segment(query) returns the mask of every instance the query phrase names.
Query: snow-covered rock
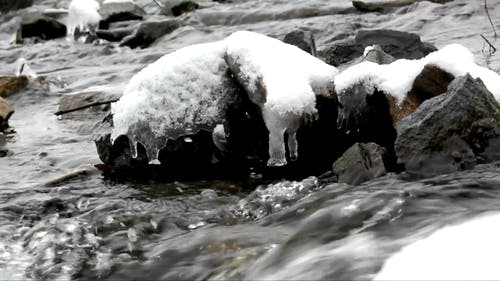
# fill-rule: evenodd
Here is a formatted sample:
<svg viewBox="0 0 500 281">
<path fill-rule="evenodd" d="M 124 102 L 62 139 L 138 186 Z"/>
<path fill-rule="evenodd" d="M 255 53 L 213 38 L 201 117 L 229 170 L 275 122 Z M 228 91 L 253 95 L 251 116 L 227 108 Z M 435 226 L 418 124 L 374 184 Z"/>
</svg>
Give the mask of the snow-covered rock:
<svg viewBox="0 0 500 281">
<path fill-rule="evenodd" d="M 305 123 L 316 118 L 317 112 L 315 107 L 316 95 L 329 96 L 333 89 L 333 78 L 338 73 L 336 69 L 296 47 L 257 33 L 246 31 L 240 31 L 234 33 L 225 39 L 227 46 L 226 60 L 232 72 L 245 89 L 251 101 L 260 106 L 266 126 L 269 131 L 269 155 L 268 166 L 281 166 L 286 164 L 284 133 L 288 135 L 288 145 L 290 159 L 295 160 L 298 156 L 298 147 L 296 136 L 298 129 Z"/>
<path fill-rule="evenodd" d="M 341 101 L 343 93 L 355 84 L 361 83 L 368 87 L 374 88 L 385 93 L 393 96 L 400 104 L 412 88 L 413 83 L 415 79 L 422 71 L 426 65 L 434 65 L 456 77 L 469 73 L 474 78 L 480 78 L 485 84 L 489 91 L 493 93 L 496 99 L 500 101 L 500 76 L 496 73 L 475 63 L 472 53 L 464 47 L 458 44 L 451 44 L 418 60 L 411 60 L 401 59 L 386 65 L 381 65 L 367 61 L 353 66 L 347 69 L 335 77 L 335 89 Z"/>
<path fill-rule="evenodd" d="M 231 81 L 228 72 L 228 68 L 224 59 L 225 47 L 224 42 L 214 42 L 189 46 L 164 56 L 135 75 L 126 87 L 122 98 L 112 106 L 114 126 L 112 140 L 121 135 L 127 135 L 132 143 L 132 154 L 136 155 L 136 142 L 142 143 L 146 148 L 150 162 L 158 159 L 158 153 L 165 145 L 167 140 L 176 138 L 183 135 L 193 134 L 204 129 L 211 132 L 215 126 L 224 120 L 224 110 L 228 100 L 233 96 L 228 85 Z"/>
<path fill-rule="evenodd" d="M 72 0 L 69 6 L 68 10 L 68 14 L 67 31 L 69 36 L 74 36 L 76 30 L 82 33 L 90 32 L 94 32 L 97 28 L 101 17 L 98 11 L 100 7 L 99 3 L 94 0 Z"/>
</svg>

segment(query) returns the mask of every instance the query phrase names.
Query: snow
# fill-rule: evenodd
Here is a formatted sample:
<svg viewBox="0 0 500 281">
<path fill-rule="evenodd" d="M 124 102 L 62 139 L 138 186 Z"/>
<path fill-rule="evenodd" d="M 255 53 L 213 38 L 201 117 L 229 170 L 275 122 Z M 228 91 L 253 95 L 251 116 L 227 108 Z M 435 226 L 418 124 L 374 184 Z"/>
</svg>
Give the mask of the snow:
<svg viewBox="0 0 500 281">
<path fill-rule="evenodd" d="M 132 78 L 126 87 L 120 100 L 112 105 L 114 128 L 111 135 L 113 140 L 120 135 L 127 135 L 131 141 L 133 154 L 137 155 L 136 146 L 138 141 L 146 147 L 150 162 L 158 161 L 158 151 L 164 147 L 168 139 L 174 139 L 183 135 L 195 133 L 202 129 L 212 130 L 218 123 L 222 123 L 223 119 L 225 100 L 231 96 L 227 91 L 227 74 L 228 69 L 224 59 L 225 45 L 221 42 L 192 45 L 166 55 L 142 70 Z"/>
<path fill-rule="evenodd" d="M 82 32 L 86 32 L 93 31 L 96 29 L 101 18 L 100 14 L 98 12 L 100 6 L 98 2 L 94 0 L 72 0 L 69 6 L 68 11 L 68 20 L 67 24 L 68 28 L 68 35 L 73 36 L 77 28 Z"/>
<path fill-rule="evenodd" d="M 335 77 L 335 88 L 340 98 L 345 91 L 355 84 L 359 83 L 363 83 L 368 87 L 372 87 L 391 95 L 395 97 L 399 103 L 403 101 L 407 93 L 411 90 L 414 80 L 421 72 L 426 65 L 435 65 L 457 77 L 468 73 L 474 78 L 480 78 L 497 100 L 500 100 L 500 76 L 496 73 L 475 63 L 472 53 L 464 47 L 458 44 L 451 44 L 418 60 L 409 60 L 401 59 L 386 65 L 380 65 L 367 61 L 353 66 L 347 69 Z"/>
<path fill-rule="evenodd" d="M 474 219 L 458 225 L 444 227 L 422 240 L 416 242 L 405 247 L 399 252 L 390 257 L 374 280 L 500 280 L 500 269 L 497 264 L 500 257 L 500 214 L 496 213 Z"/>
<path fill-rule="evenodd" d="M 269 131 L 269 166 L 281 166 L 286 164 L 284 134 L 288 135 L 288 143 L 291 159 L 296 159 L 298 146 L 295 136 L 297 131 L 303 123 L 315 118 L 317 114 L 315 106 L 316 95 L 328 95 L 334 77 L 337 73 L 336 69 L 296 47 L 257 33 L 246 31 L 237 31 L 225 39 L 227 46 L 227 54 L 226 58 L 230 69 L 246 90 L 250 100 L 261 107 L 265 123 Z"/>
</svg>

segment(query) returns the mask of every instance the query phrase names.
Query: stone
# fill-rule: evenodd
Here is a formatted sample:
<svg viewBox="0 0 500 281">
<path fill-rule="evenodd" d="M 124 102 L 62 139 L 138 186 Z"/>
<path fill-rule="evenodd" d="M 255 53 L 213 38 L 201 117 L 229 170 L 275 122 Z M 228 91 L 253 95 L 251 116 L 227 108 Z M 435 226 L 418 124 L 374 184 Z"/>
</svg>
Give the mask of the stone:
<svg viewBox="0 0 500 281">
<path fill-rule="evenodd" d="M 367 61 L 379 64 L 389 64 L 395 61 L 396 59 L 390 55 L 384 52 L 384 50 L 378 45 L 374 45 L 370 47 L 369 47 L 365 50 L 363 55 L 350 61 L 343 64 L 338 67 L 340 71 L 342 71 L 356 64 L 358 64 L 362 62 Z"/>
<path fill-rule="evenodd" d="M 20 9 L 24 8 L 29 7 L 32 5 L 33 5 L 33 0 L 4 0 L 0 1 L 0 12 L 2 13 L 6 13 L 6 12 Z"/>
<path fill-rule="evenodd" d="M 176 29 L 180 26 L 178 20 L 168 19 L 167 20 L 155 21 L 141 23 L 134 33 L 126 37 L 121 41 L 120 46 L 128 46 L 131 48 L 147 48 L 158 39 L 166 34 L 170 33 Z"/>
<path fill-rule="evenodd" d="M 295 30 L 285 35 L 283 42 L 296 46 L 306 52 L 316 57 L 317 53 L 314 37 L 312 33 L 310 32 L 307 33 L 301 30 Z"/>
<path fill-rule="evenodd" d="M 489 157 L 483 154 L 489 146 L 489 140 L 498 138 L 498 126 L 500 122 L 500 107 L 493 95 L 489 92 L 480 79 L 473 79 L 470 74 L 456 78 L 449 86 L 447 94 L 434 97 L 423 102 L 412 114 L 397 123 L 397 137 L 395 143 L 395 151 L 398 158 L 398 162 L 404 164 L 407 171 L 413 174 L 424 176 L 429 176 L 471 168 L 478 162 Z M 460 152 L 461 158 L 457 157 Z"/>
<path fill-rule="evenodd" d="M 115 102 L 121 97 L 122 93 L 120 92 L 98 91 L 85 91 L 73 94 L 65 95 L 60 99 L 59 104 L 58 110 L 54 115 L 61 115 L 85 109 L 92 107 L 104 105 L 108 105 L 113 102 Z"/>
<path fill-rule="evenodd" d="M 29 80 L 26 76 L 0 76 L 0 97 L 6 97 L 23 89 L 27 87 Z"/>
<path fill-rule="evenodd" d="M 39 14 L 34 14 L 26 16 L 22 19 L 20 29 L 20 33 L 22 38 L 38 37 L 42 39 L 47 40 L 65 37 L 67 33 L 67 30 L 65 25 L 53 18 Z"/>
<path fill-rule="evenodd" d="M 171 9 L 173 15 L 177 17 L 183 14 L 188 13 L 200 8 L 199 4 L 195 2 L 189 1 L 183 1 L 179 3 L 172 6 Z"/>
<path fill-rule="evenodd" d="M 6 100 L 0 97 L 0 131 L 2 131 L 5 129 L 4 128 L 8 127 L 8 121 L 14 112 L 14 110 Z"/>
<path fill-rule="evenodd" d="M 357 9 L 364 12 L 385 12 L 390 9 L 409 5 L 417 2 L 424 1 L 422 0 L 353 0 L 352 5 Z M 428 1 L 443 4 L 452 0 L 428 0 Z"/>
<path fill-rule="evenodd" d="M 135 20 L 142 20 L 146 13 L 142 8 L 132 1 L 122 2 L 105 2 L 100 6 L 99 12 L 102 18 L 101 22 L 99 24 L 100 29 L 105 29 L 109 28 L 109 24 L 113 22 Z"/>
<path fill-rule="evenodd" d="M 332 172 L 338 176 L 338 182 L 345 183 L 352 185 L 358 185 L 364 182 L 383 176 L 387 174 L 387 170 L 384 163 L 384 158 L 387 152 L 385 148 L 374 143 L 356 143 L 351 147 L 332 165 Z"/>
</svg>

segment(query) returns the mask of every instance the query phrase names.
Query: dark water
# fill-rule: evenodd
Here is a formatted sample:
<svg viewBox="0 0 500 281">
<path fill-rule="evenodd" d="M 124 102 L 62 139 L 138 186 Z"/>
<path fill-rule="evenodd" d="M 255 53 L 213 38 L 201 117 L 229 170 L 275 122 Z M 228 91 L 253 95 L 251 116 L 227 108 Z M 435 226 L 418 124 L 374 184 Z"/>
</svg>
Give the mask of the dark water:
<svg viewBox="0 0 500 281">
<path fill-rule="evenodd" d="M 33 82 L 28 89 L 7 98 L 16 110 L 9 123 L 18 133 L 8 143 L 9 155 L 0 159 L 0 280 L 105 279 L 127 280 L 218 279 L 344 279 L 372 279 L 387 258 L 409 243 L 419 240 L 446 224 L 462 222 L 481 214 L 500 210 L 500 168 L 495 164 L 480 166 L 473 170 L 424 180 L 414 180 L 401 175 L 390 175 L 358 187 L 324 183 L 313 177 L 300 182 L 281 181 L 259 187 L 253 182 L 206 181 L 166 183 L 122 183 L 103 178 L 92 166 L 99 162 L 92 139 L 97 130 L 96 124 L 105 114 L 101 109 L 60 119 L 56 118 L 57 104 L 62 95 L 87 89 L 92 86 L 104 86 L 118 92 L 137 71 L 166 53 L 190 44 L 218 40 L 236 30 L 247 29 L 282 38 L 287 33 L 298 28 L 313 30 L 319 50 L 334 42 L 352 36 L 360 29 L 389 28 L 420 34 L 423 40 L 441 47 L 451 43 L 461 43 L 473 52 L 479 64 L 500 70 L 500 54 L 485 54 L 480 33 L 488 37 L 497 47 L 500 41 L 494 39 L 481 1 L 456 0 L 444 5 L 423 2 L 401 8 L 390 14 L 361 14 L 352 9 L 349 1 L 240 1 L 222 5 L 206 2 L 209 7 L 192 14 L 187 25 L 162 38 L 148 49 L 133 50 L 110 44 L 82 44 L 63 39 L 9 47 L 20 15 L 43 8 L 66 8 L 69 1 L 34 1 L 39 6 L 0 16 L 0 74 L 14 74 L 18 58 L 25 58 L 33 70 L 45 77 L 44 82 Z M 497 27 L 500 31 L 500 1 L 489 1 L 490 12 Z M 85 171 L 71 180 L 59 182 L 53 180 L 75 171 Z M 151 13 L 157 8 L 149 1 L 139 1 Z"/>
</svg>

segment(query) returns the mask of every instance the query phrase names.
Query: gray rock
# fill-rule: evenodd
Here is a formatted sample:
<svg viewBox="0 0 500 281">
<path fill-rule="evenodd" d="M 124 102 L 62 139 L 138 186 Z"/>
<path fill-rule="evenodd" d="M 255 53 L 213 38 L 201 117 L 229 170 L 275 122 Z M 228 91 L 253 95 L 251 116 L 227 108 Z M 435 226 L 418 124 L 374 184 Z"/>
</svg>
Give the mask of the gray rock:
<svg viewBox="0 0 500 281">
<path fill-rule="evenodd" d="M 60 99 L 59 104 L 58 111 L 54 114 L 61 115 L 77 111 L 86 109 L 92 107 L 104 105 L 108 105 L 111 103 L 117 101 L 121 97 L 122 93 L 120 92 L 94 91 L 86 91 L 73 94 L 65 95 Z"/>
<path fill-rule="evenodd" d="M 335 66 L 339 66 L 362 56 L 366 47 L 375 45 L 379 45 L 385 53 L 397 59 L 405 58 L 406 59 L 419 59 L 438 49 L 428 43 L 422 42 L 419 36 L 415 34 L 391 30 L 380 29 L 382 30 L 367 30 L 358 32 L 354 39 L 331 45 L 324 52 L 325 61 L 330 64 Z"/>
<path fill-rule="evenodd" d="M 106 40 L 112 42 L 119 42 L 125 38 L 125 37 L 130 35 L 134 32 L 134 28 L 115 28 L 117 29 L 103 30 L 98 30 L 96 31 L 96 35 L 98 38 Z"/>
<path fill-rule="evenodd" d="M 352 147 L 347 150 L 332 166 L 333 173 L 337 175 L 339 182 L 355 185 L 386 175 L 387 171 L 384 162 L 384 158 L 387 151 L 386 149 L 374 143 L 355 143 Z"/>
<path fill-rule="evenodd" d="M 397 138 L 395 144 L 395 151 L 399 162 L 404 164 L 408 172 L 419 175 L 428 176 L 455 171 L 472 167 L 476 164 L 479 155 L 487 149 L 489 139 L 497 137 L 496 129 L 500 123 L 500 107 L 493 95 L 489 92 L 480 79 L 473 79 L 470 74 L 457 78 L 449 85 L 447 94 L 438 96 L 424 101 L 416 111 L 402 120 L 397 125 Z M 481 158 L 485 158 L 484 154 Z"/>
<path fill-rule="evenodd" d="M 314 37 L 312 33 L 310 32 L 307 33 L 301 30 L 296 30 L 289 33 L 284 37 L 283 42 L 296 46 L 306 52 L 312 54 L 310 55 L 316 56 L 317 52 Z"/>
<path fill-rule="evenodd" d="M 374 45 L 366 48 L 362 56 L 352 60 L 352 61 L 346 63 L 339 66 L 340 71 L 342 71 L 356 64 L 358 64 L 365 61 L 368 61 L 379 64 L 389 64 L 395 61 L 396 59 L 390 55 L 385 52 L 384 51 L 381 46 L 377 45 Z"/>
<path fill-rule="evenodd" d="M 140 24 L 136 31 L 130 35 L 125 37 L 121 42 L 119 46 L 128 46 L 131 48 L 147 48 L 158 39 L 163 36 L 173 31 L 179 27 L 179 21 L 172 19 L 166 19 L 168 20 L 145 22 Z"/>
</svg>

